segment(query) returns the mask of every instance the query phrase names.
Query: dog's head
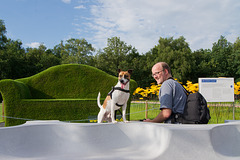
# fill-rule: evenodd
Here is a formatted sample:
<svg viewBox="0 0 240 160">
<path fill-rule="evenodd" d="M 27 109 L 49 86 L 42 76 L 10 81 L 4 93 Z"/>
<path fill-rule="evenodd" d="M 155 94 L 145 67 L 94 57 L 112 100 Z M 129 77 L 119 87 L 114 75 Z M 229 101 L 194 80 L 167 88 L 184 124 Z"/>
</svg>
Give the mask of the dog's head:
<svg viewBox="0 0 240 160">
<path fill-rule="evenodd" d="M 129 69 L 128 71 L 123 71 L 120 69 L 118 69 L 118 74 L 119 72 L 118 76 L 118 80 L 119 80 L 121 84 L 121 88 L 124 88 L 126 84 L 130 81 L 130 78 L 133 70 Z"/>
</svg>

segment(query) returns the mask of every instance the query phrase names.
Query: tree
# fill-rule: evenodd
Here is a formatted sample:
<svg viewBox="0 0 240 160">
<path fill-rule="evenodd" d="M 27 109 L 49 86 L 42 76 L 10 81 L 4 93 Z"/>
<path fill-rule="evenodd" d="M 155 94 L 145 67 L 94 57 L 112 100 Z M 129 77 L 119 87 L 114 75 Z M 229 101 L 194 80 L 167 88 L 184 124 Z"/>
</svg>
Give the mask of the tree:
<svg viewBox="0 0 240 160">
<path fill-rule="evenodd" d="M 20 41 L 16 41 L 9 39 L 8 39 L 6 43 L 4 45 L 4 49 L 2 50 L 0 50 L 0 70 L 1 72 L 0 79 L 12 78 L 10 79 L 22 78 L 24 75 L 24 69 L 25 65 L 24 54 L 25 53 L 23 48 L 22 47 L 22 42 Z"/>
<path fill-rule="evenodd" d="M 94 66 L 112 75 L 116 75 L 116 74 L 117 69 L 127 70 L 128 69 L 135 69 L 131 67 L 133 66 L 133 65 L 132 61 L 134 60 L 134 58 L 139 56 L 139 54 L 136 49 L 131 46 L 132 45 L 128 45 L 123 41 L 121 41 L 119 37 L 111 37 L 113 38 L 108 38 L 107 47 L 104 48 L 102 52 L 102 50 L 99 50 L 94 59 L 95 59 L 95 64 Z"/>
<path fill-rule="evenodd" d="M 235 73 L 234 70 L 236 70 L 232 67 L 234 67 L 233 61 L 235 64 L 234 60 L 236 57 L 236 56 L 233 52 L 233 47 L 232 43 L 228 42 L 226 38 L 223 36 L 222 35 L 218 41 L 218 42 L 213 43 L 211 58 L 212 58 L 211 64 L 213 69 L 213 76 L 217 77 L 221 77 L 234 76 L 233 74 Z"/>
<path fill-rule="evenodd" d="M 26 68 L 25 63 L 26 65 L 25 56 L 25 51 L 23 47 L 22 46 L 22 42 L 19 40 L 15 41 L 15 40 L 8 39 L 6 35 L 5 35 L 7 31 L 5 26 L 3 20 L 0 20 L 0 79 L 12 78 L 11 79 L 21 78 L 25 76 L 25 70 Z"/>
<path fill-rule="evenodd" d="M 92 45 L 88 43 L 85 39 L 76 39 L 72 38 L 68 40 L 67 39 L 66 44 L 63 44 L 63 41 L 58 45 L 54 47 L 54 51 L 53 49 L 54 54 L 61 58 L 63 64 L 64 63 L 71 63 L 84 64 L 93 65 L 93 53 L 95 50 L 92 46 Z"/>
<path fill-rule="evenodd" d="M 61 61 L 60 60 L 57 56 L 53 54 L 52 50 L 48 49 L 42 44 L 37 48 L 27 48 L 26 51 L 26 58 L 27 66 L 30 67 L 30 70 L 28 70 L 28 74 L 31 75 L 33 75 L 42 71 L 52 66 L 59 65 Z"/>
<path fill-rule="evenodd" d="M 7 41 L 7 38 L 5 34 L 6 34 L 6 28 L 3 20 L 0 19 L 0 50 L 3 49 L 4 46 Z"/>
<path fill-rule="evenodd" d="M 234 43 L 233 46 L 233 54 L 235 55 L 234 58 L 235 56 L 234 61 L 234 66 L 231 67 L 235 67 L 236 71 L 235 80 L 236 82 L 240 81 L 240 38 L 238 37 Z"/>
<path fill-rule="evenodd" d="M 185 42 L 185 38 L 181 36 L 177 39 L 173 39 L 173 37 L 167 38 L 160 38 L 157 45 L 147 54 L 147 64 L 151 64 L 151 66 L 156 63 L 162 61 L 167 62 L 171 68 L 172 73 L 173 77 L 184 83 L 191 78 L 192 68 L 194 66 L 194 62 L 192 58 L 191 51 L 187 42 Z"/>
<path fill-rule="evenodd" d="M 199 49 L 201 50 L 194 51 L 192 54 L 192 58 L 195 64 L 192 66 L 192 70 L 191 79 L 188 79 L 194 83 L 196 83 L 198 82 L 198 78 L 205 77 L 212 77 L 213 69 L 212 71 L 211 62 L 211 50 L 207 49 Z"/>
</svg>

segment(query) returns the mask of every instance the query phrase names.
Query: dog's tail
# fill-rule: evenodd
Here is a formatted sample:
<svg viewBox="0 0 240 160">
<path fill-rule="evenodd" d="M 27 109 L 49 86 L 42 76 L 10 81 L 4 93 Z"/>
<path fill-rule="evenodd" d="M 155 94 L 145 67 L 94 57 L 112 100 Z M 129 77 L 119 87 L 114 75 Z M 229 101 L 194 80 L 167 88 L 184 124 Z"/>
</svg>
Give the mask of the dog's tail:
<svg viewBox="0 0 240 160">
<path fill-rule="evenodd" d="M 100 102 L 100 95 L 101 95 L 99 91 L 97 99 L 97 103 L 100 109 L 102 108 L 102 106 Z"/>
</svg>

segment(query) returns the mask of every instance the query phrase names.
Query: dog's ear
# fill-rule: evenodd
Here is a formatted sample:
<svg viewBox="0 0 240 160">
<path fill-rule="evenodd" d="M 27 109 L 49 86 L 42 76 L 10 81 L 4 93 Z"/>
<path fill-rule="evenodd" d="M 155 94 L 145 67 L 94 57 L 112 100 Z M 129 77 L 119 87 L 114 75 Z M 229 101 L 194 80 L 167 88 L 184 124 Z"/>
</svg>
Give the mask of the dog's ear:
<svg viewBox="0 0 240 160">
<path fill-rule="evenodd" d="M 122 70 L 120 69 L 119 69 L 117 70 L 119 74 Z"/>
<path fill-rule="evenodd" d="M 132 74 L 133 70 L 131 69 L 129 69 L 128 72 L 130 75 Z"/>
</svg>

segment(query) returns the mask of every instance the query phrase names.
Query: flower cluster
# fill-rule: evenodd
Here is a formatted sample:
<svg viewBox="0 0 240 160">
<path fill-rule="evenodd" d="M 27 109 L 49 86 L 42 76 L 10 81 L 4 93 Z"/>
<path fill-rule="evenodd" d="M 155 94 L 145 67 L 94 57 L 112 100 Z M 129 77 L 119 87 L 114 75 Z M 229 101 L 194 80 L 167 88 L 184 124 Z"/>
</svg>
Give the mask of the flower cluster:
<svg viewBox="0 0 240 160">
<path fill-rule="evenodd" d="M 158 98 L 159 90 L 161 86 L 162 85 L 156 85 L 155 83 L 151 83 L 150 87 L 142 88 L 138 87 L 133 93 L 134 99 L 141 99 L 139 100 L 146 99 L 151 99 Z M 198 83 L 192 83 L 191 81 L 187 81 L 186 85 L 183 85 L 186 90 L 193 93 L 198 92 L 199 88 L 199 87 Z M 238 83 L 234 83 L 234 94 L 236 95 L 240 95 L 240 82 L 236 82 Z M 181 82 L 178 83 L 182 84 Z M 176 78 L 175 80 L 177 80 Z"/>
<path fill-rule="evenodd" d="M 234 94 L 236 95 L 240 95 L 240 82 L 236 82 L 238 83 L 234 83 Z"/>
<path fill-rule="evenodd" d="M 97 123 L 98 120 L 94 119 L 89 120 L 90 123 Z M 121 119 L 116 119 L 116 121 L 121 122 L 123 121 L 122 117 Z M 106 122 L 105 120 L 104 122 Z"/>
<path fill-rule="evenodd" d="M 194 83 L 194 85 L 191 81 L 187 81 L 186 85 L 183 85 L 187 91 L 192 92 L 193 93 L 198 92 L 199 88 L 199 87 L 198 83 Z"/>
<path fill-rule="evenodd" d="M 156 85 L 155 83 L 151 83 L 151 86 L 150 87 L 146 87 L 145 89 L 139 87 L 135 90 L 133 94 L 134 98 L 135 99 L 139 99 L 137 98 L 141 99 L 148 98 L 146 99 L 158 97 L 159 93 L 159 88 L 160 90 L 161 85 Z"/>
</svg>

